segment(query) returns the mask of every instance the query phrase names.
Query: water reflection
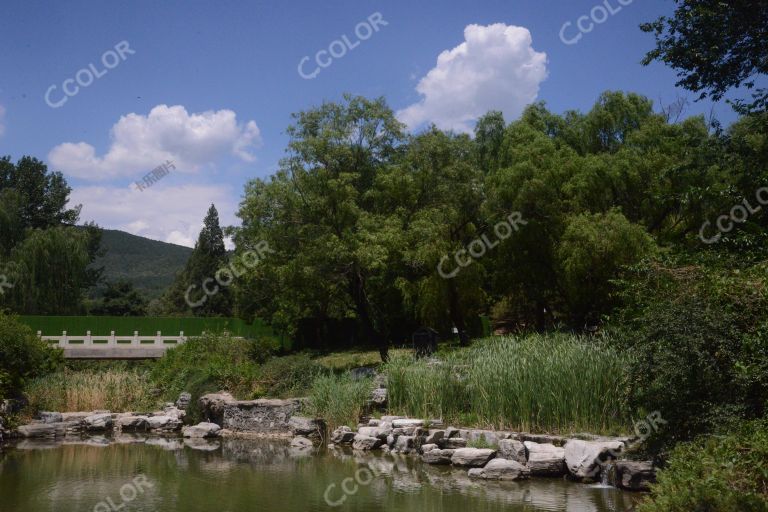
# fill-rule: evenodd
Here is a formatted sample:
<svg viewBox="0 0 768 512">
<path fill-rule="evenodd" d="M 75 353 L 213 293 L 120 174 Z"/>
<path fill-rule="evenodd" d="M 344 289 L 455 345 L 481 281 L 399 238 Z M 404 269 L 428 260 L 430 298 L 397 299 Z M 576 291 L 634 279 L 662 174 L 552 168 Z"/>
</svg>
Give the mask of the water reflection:
<svg viewBox="0 0 768 512">
<path fill-rule="evenodd" d="M 361 486 L 336 510 L 375 511 L 479 511 L 624 512 L 630 510 L 637 496 L 614 489 L 600 489 L 558 480 L 537 479 L 525 482 L 479 482 L 468 478 L 465 470 L 425 465 L 415 458 L 389 454 L 375 455 L 336 449 L 325 451 L 296 449 L 282 442 L 231 440 L 196 440 L 139 436 L 121 436 L 117 438 L 68 439 L 63 442 L 21 441 L 0 457 L 0 512 L 89 511 L 108 498 L 120 505 L 120 491 L 138 475 L 144 475 L 152 486 L 125 505 L 122 510 L 146 512 L 245 511 L 249 510 L 291 512 L 335 510 L 324 501 L 324 492 L 333 483 L 338 495 L 343 480 L 354 476 L 359 469 L 366 468 L 376 475 L 369 485 Z"/>
</svg>

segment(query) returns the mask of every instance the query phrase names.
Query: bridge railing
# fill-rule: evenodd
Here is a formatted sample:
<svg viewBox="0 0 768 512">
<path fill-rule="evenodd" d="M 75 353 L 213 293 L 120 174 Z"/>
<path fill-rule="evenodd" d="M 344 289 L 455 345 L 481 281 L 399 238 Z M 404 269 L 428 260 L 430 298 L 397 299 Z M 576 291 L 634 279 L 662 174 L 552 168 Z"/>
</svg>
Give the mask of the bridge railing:
<svg viewBox="0 0 768 512">
<path fill-rule="evenodd" d="M 154 348 L 166 349 L 184 343 L 187 339 L 183 331 L 174 336 L 163 335 L 160 330 L 153 336 L 139 335 L 137 330 L 132 336 L 116 336 L 113 330 L 109 336 L 93 336 L 89 330 L 84 336 L 68 335 L 67 331 L 63 331 L 61 336 L 42 335 L 41 330 L 36 333 L 43 340 L 64 350 L 82 348 L 96 349 L 101 348 L 107 349 L 122 348 L 128 349 L 135 348 L 139 349 Z"/>
</svg>

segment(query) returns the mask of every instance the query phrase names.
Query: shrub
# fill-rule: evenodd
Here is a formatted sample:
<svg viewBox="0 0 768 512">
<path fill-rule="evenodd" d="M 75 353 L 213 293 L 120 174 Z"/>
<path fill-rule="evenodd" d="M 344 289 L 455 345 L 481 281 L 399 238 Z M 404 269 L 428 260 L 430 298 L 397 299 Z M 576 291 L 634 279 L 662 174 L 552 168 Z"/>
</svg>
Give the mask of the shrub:
<svg viewBox="0 0 768 512">
<path fill-rule="evenodd" d="M 768 325 L 765 321 L 768 299 L 764 270 L 757 273 L 721 270 L 706 270 L 698 266 L 672 267 L 651 264 L 636 270 L 636 281 L 627 284 L 630 305 L 623 315 L 626 323 L 618 340 L 636 354 L 631 369 L 631 404 L 647 411 L 658 410 L 668 423 L 649 440 L 649 449 L 660 454 L 679 441 L 689 441 L 701 434 L 726 431 L 729 424 L 744 420 L 757 419 L 765 414 L 768 400 Z"/>
<path fill-rule="evenodd" d="M 354 380 L 346 373 L 342 375 L 326 374 L 317 376 L 311 386 L 307 408 L 308 413 L 325 419 L 331 430 L 339 426 L 344 425 L 355 427 L 365 410 L 373 387 L 373 382 L 369 379 Z"/>
<path fill-rule="evenodd" d="M 0 398 L 15 398 L 19 397 L 26 382 L 31 379 L 54 371 L 61 363 L 63 359 L 60 350 L 52 348 L 33 333 L 30 328 L 19 323 L 16 317 L 8 315 L 0 311 Z"/>
<path fill-rule="evenodd" d="M 673 450 L 667 467 L 659 473 L 657 485 L 653 486 L 650 498 L 639 506 L 638 512 L 686 512 L 695 511 L 718 512 L 768 512 L 768 421 L 762 420 L 743 426 L 738 432 L 725 436 L 708 436 L 699 438 L 696 442 L 679 444 Z"/>
<path fill-rule="evenodd" d="M 254 393 L 259 396 L 286 397 L 305 395 L 322 368 L 306 354 L 298 354 L 288 356 L 272 358 L 260 367 L 255 384 Z"/>
</svg>

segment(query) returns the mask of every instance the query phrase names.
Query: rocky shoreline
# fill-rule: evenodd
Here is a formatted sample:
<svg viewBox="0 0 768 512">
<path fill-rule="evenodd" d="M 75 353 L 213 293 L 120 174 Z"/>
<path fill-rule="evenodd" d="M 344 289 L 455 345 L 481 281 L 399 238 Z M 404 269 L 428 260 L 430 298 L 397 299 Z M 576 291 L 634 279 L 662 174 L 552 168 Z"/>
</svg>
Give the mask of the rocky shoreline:
<svg viewBox="0 0 768 512">
<path fill-rule="evenodd" d="M 449 466 L 466 471 L 469 478 L 478 481 L 490 480 L 503 481 L 537 478 L 564 478 L 583 483 L 604 482 L 629 491 L 647 491 L 655 479 L 655 469 L 650 462 L 621 460 L 633 440 L 582 434 L 569 437 L 512 432 L 444 427 L 439 421 L 395 416 L 383 416 L 358 425 L 355 430 L 345 425 L 328 434 L 324 420 L 300 416 L 303 399 L 238 401 L 226 393 L 204 395 L 199 402 L 205 421 L 195 425 L 185 424 L 187 401 L 183 395 L 176 404 L 168 403 L 159 411 L 144 413 L 97 411 L 77 413 L 43 412 L 33 422 L 5 432 L 6 438 L 26 440 L 63 440 L 67 438 L 88 436 L 94 444 L 110 443 L 106 438 L 99 443 L 100 437 L 110 436 L 114 442 L 185 445 L 199 449 L 213 449 L 210 441 L 217 438 L 288 438 L 292 449 L 305 452 L 325 444 L 331 449 L 346 447 L 359 452 L 379 451 L 420 458 L 426 465 Z"/>
</svg>

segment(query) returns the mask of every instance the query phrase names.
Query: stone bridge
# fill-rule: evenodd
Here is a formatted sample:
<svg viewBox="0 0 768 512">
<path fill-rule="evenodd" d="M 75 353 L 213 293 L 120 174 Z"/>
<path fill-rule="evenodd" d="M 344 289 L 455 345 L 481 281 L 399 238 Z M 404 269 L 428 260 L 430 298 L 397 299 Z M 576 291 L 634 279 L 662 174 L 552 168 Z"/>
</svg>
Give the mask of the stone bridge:
<svg viewBox="0 0 768 512">
<path fill-rule="evenodd" d="M 38 331 L 37 335 L 52 346 L 62 348 L 65 359 L 110 359 L 114 360 L 127 359 L 154 359 L 162 357 L 166 350 L 184 343 L 187 339 L 182 331 L 177 335 L 164 335 L 159 331 L 153 336 L 140 336 L 136 330 L 132 336 L 116 336 L 113 330 L 109 336 L 95 336 L 89 331 L 83 336 L 68 335 L 66 331 L 57 336 L 42 335 L 42 331 Z"/>
</svg>

